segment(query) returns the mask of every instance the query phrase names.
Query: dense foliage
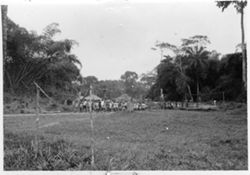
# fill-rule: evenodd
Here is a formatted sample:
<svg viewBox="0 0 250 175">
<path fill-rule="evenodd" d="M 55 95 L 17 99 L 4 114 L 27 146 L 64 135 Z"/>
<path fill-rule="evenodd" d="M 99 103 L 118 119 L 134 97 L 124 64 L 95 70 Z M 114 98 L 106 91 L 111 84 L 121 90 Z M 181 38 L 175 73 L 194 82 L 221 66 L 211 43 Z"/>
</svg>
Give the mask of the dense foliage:
<svg viewBox="0 0 250 175">
<path fill-rule="evenodd" d="M 81 77 L 80 73 L 81 63 L 74 54 L 71 54 L 72 47 L 77 44 L 77 42 L 69 39 L 61 40 L 55 40 L 54 36 L 61 32 L 57 23 L 53 23 L 47 26 L 40 35 L 33 31 L 30 32 L 14 23 L 11 19 L 7 18 L 7 55 L 4 59 L 4 91 L 16 95 L 25 94 L 35 92 L 34 81 L 41 85 L 48 95 L 62 101 L 66 99 L 74 99 L 81 91 L 81 95 L 86 96 L 89 94 L 90 85 L 93 85 L 94 93 L 102 98 L 109 99 L 113 99 L 125 93 L 134 98 L 141 98 L 145 97 L 147 91 L 152 83 L 152 80 L 144 74 L 141 82 L 139 76 L 134 72 L 128 71 L 121 75 L 121 80 L 102 80 L 100 81 L 94 76 Z"/>
<path fill-rule="evenodd" d="M 65 94 L 69 93 L 70 94 L 77 92 L 72 82 L 78 80 L 80 76 L 80 69 L 82 65 L 75 55 L 71 53 L 72 47 L 77 44 L 74 40 L 67 39 L 61 40 L 55 40 L 54 37 L 56 34 L 61 32 L 57 23 L 52 23 L 46 27 L 41 35 L 39 35 L 35 32 L 30 32 L 14 23 L 11 19 L 7 19 L 7 55 L 4 59 L 4 91 L 14 94 L 21 94 L 24 92 L 34 92 L 34 86 L 33 82 L 35 81 L 43 87 L 50 96 L 55 96 L 62 92 Z"/>
<path fill-rule="evenodd" d="M 139 99 L 141 100 L 145 98 L 150 87 L 149 84 L 152 84 L 152 80 L 150 78 L 147 74 L 144 74 L 140 79 L 136 72 L 128 71 L 126 71 L 122 76 L 121 74 L 121 79 L 117 80 L 98 80 L 98 78 L 94 76 L 90 76 L 84 77 L 81 79 L 81 83 L 80 87 L 81 93 L 83 96 L 87 96 L 89 93 L 90 85 L 92 85 L 93 89 L 93 93 L 104 99 L 114 99 L 122 95 L 122 94 L 126 94 L 135 99 Z"/>
<path fill-rule="evenodd" d="M 237 0 L 223 1 L 219 0 L 221 1 L 216 1 L 216 5 L 223 10 L 222 11 L 222 12 L 231 5 L 233 5 L 236 10 L 237 13 L 240 14 L 241 20 L 240 24 L 241 30 L 241 44 L 239 44 L 241 50 L 242 56 L 242 78 L 245 92 L 247 89 L 247 52 L 245 40 L 245 36 L 244 19 L 244 9 L 246 8 L 247 4 L 247 0 Z"/>
<path fill-rule="evenodd" d="M 225 100 L 232 100 L 245 101 L 246 96 L 244 90 L 242 80 L 242 54 L 240 53 L 227 54 L 219 58 L 220 54 L 215 51 L 209 51 L 205 46 L 210 43 L 206 36 L 194 36 L 187 39 L 183 39 L 181 46 L 176 46 L 166 43 L 157 44 L 156 46 L 173 51 L 174 56 L 166 56 L 160 63 L 157 68 L 157 76 L 156 83 L 151 88 L 147 96 L 155 100 L 159 99 L 161 88 L 165 96 L 165 100 L 200 100 L 204 101 L 209 100 L 223 100 L 223 93 Z"/>
<path fill-rule="evenodd" d="M 176 46 L 166 42 L 156 42 L 155 48 L 161 50 L 161 58 L 164 57 L 154 71 L 147 74 L 138 75 L 137 72 L 127 71 L 121 76 L 119 80 L 99 80 L 94 76 L 81 77 L 80 70 L 82 65 L 75 55 L 71 53 L 72 47 L 78 44 L 76 41 L 68 39 L 60 40 L 55 40 L 55 35 L 61 32 L 57 23 L 53 23 L 47 26 L 40 35 L 33 31 L 28 31 L 14 23 L 11 19 L 7 18 L 7 50 L 6 55 L 3 60 L 4 66 L 4 91 L 9 93 L 18 95 L 33 92 L 35 87 L 33 82 L 37 82 L 52 97 L 59 97 L 60 101 L 67 99 L 75 99 L 79 92 L 86 97 L 89 93 L 90 84 L 92 85 L 95 94 L 105 99 L 114 99 L 125 93 L 134 98 L 143 100 L 147 97 L 153 100 L 159 100 L 162 91 L 166 100 L 173 100 L 177 101 L 184 100 L 188 100 L 195 101 L 200 100 L 204 101 L 209 100 L 231 100 L 246 101 L 246 94 L 242 80 L 242 53 L 227 54 L 221 57 L 219 53 L 207 49 L 207 46 L 210 42 L 207 36 L 198 35 L 181 40 L 182 42 L 180 46 Z M 162 54 L 165 49 L 173 52 L 172 56 Z"/>
</svg>

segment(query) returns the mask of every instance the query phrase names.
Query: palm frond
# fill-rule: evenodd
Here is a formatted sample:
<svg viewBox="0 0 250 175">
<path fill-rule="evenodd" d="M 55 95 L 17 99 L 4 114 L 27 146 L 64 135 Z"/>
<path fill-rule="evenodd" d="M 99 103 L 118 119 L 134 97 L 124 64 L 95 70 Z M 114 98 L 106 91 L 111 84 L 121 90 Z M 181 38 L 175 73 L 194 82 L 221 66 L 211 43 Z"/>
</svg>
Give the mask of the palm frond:
<svg viewBox="0 0 250 175">
<path fill-rule="evenodd" d="M 223 12 L 231 3 L 232 5 L 233 1 L 216 1 L 216 5 L 223 10 L 221 11 Z"/>
</svg>

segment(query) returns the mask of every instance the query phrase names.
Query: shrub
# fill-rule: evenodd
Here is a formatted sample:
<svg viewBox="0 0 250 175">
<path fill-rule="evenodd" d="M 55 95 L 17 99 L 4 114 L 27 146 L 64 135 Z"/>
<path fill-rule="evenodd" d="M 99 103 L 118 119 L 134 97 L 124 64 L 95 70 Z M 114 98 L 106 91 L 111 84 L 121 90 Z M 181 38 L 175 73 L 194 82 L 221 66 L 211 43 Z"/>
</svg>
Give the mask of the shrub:
<svg viewBox="0 0 250 175">
<path fill-rule="evenodd" d="M 80 169 L 84 169 L 89 166 L 90 162 L 90 154 L 89 147 L 83 147 L 79 149 L 75 146 L 62 140 L 58 140 L 53 142 L 49 142 L 42 137 L 39 137 L 39 150 L 37 154 L 34 148 L 34 136 L 24 135 L 18 135 L 10 133 L 6 133 L 4 140 L 4 169 L 7 170 L 57 170 Z"/>
</svg>

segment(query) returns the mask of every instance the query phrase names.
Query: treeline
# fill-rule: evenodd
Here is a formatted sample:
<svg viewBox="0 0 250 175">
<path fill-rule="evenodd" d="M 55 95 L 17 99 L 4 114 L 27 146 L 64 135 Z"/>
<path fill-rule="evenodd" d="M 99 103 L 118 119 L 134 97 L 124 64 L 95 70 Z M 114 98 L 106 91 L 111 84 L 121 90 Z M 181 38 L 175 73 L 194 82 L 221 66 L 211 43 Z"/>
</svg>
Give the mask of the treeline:
<svg viewBox="0 0 250 175">
<path fill-rule="evenodd" d="M 200 36 L 196 35 L 187 39 L 182 39 L 182 42 L 180 46 L 176 46 L 165 42 L 157 42 L 154 50 L 156 49 L 172 51 L 172 56 L 164 56 L 164 58 L 156 68 L 157 73 L 156 82 L 151 88 L 148 94 L 148 97 L 155 100 L 160 100 L 161 90 L 162 89 L 165 100 L 173 100 L 177 101 L 186 100 L 200 101 L 215 100 L 227 100 L 246 101 L 246 93 L 243 86 L 242 79 L 242 53 L 234 53 L 221 56 L 215 51 L 209 51 L 206 47 L 210 42 L 206 36 Z"/>
<path fill-rule="evenodd" d="M 119 80 L 101 80 L 99 81 L 97 77 L 93 76 L 91 76 L 83 77 L 80 84 L 80 91 L 82 96 L 86 96 L 90 94 L 89 93 L 90 84 L 93 88 L 93 93 L 100 97 L 104 99 L 114 99 L 122 95 L 122 94 L 126 94 L 135 99 L 141 100 L 145 99 L 146 96 L 151 86 L 148 84 L 153 82 L 154 80 L 150 79 L 148 75 L 144 74 L 139 77 L 137 73 L 132 71 L 127 71 L 123 74 L 122 74 Z"/>
<path fill-rule="evenodd" d="M 7 18 L 7 42 L 6 55 L 3 60 L 4 70 L 4 92 L 14 95 L 29 95 L 33 96 L 35 92 L 35 87 L 33 82 L 37 82 L 45 91 L 50 96 L 58 100 L 63 101 L 66 99 L 74 99 L 79 95 L 79 91 L 83 96 L 89 95 L 90 85 L 93 85 L 94 93 L 102 98 L 113 99 L 125 93 L 134 98 L 139 99 L 145 98 L 146 94 L 150 87 L 148 83 L 148 78 L 145 73 L 140 79 L 136 72 L 126 71 L 119 80 L 99 80 L 94 76 L 83 77 L 80 73 L 82 65 L 75 55 L 71 53 L 72 47 L 78 44 L 76 41 L 68 39 L 60 40 L 55 40 L 55 35 L 61 32 L 57 23 L 53 23 L 44 28 L 43 32 L 39 35 L 33 31 L 28 31 L 24 28 L 14 23 L 11 19 Z"/>
<path fill-rule="evenodd" d="M 41 85 L 44 90 L 51 96 L 55 96 L 63 94 L 77 94 L 78 90 L 72 82 L 81 78 L 80 72 L 81 64 L 75 55 L 71 53 L 72 47 L 78 44 L 76 41 L 68 39 L 60 40 L 55 40 L 54 36 L 61 32 L 57 23 L 53 23 L 47 26 L 40 35 L 33 31 L 28 31 L 24 28 L 17 25 L 11 19 L 7 18 L 7 55 L 3 58 L 4 80 L 4 91 L 15 95 L 26 94 L 32 94 L 35 90 L 34 81 Z"/>
<path fill-rule="evenodd" d="M 246 101 L 246 92 L 244 89 L 242 81 L 242 53 L 233 53 L 222 56 L 215 51 L 208 50 L 207 46 L 210 42 L 206 36 L 197 35 L 183 40 L 180 46 L 176 46 L 166 42 L 157 42 L 153 50 L 160 50 L 162 54 L 165 49 L 172 53 L 171 56 L 161 54 L 162 59 L 160 63 L 153 72 L 146 74 L 139 75 L 135 72 L 127 71 L 122 75 L 119 80 L 99 80 L 94 76 L 82 77 L 80 71 L 82 64 L 75 55 L 71 53 L 72 48 L 78 44 L 76 41 L 69 39 L 59 40 L 55 40 L 55 35 L 61 32 L 57 23 L 53 23 L 47 26 L 40 35 L 33 31 L 28 31 L 24 28 L 17 25 L 11 19 L 7 18 L 5 26 L 7 26 L 7 40 L 6 55 L 3 60 L 4 84 L 4 91 L 16 95 L 24 94 L 31 95 L 35 92 L 34 80 L 45 90 L 49 96 L 63 100 L 76 98 L 80 91 L 82 96 L 88 96 L 90 85 L 94 87 L 94 93 L 102 98 L 113 99 L 125 93 L 134 98 L 142 100 L 146 98 L 159 101 L 162 94 L 166 100 L 173 100 L 177 101 L 186 100 L 191 100 L 195 101 L 200 100 L 204 101 L 209 100 L 222 100 L 222 92 L 226 100 Z"/>
</svg>

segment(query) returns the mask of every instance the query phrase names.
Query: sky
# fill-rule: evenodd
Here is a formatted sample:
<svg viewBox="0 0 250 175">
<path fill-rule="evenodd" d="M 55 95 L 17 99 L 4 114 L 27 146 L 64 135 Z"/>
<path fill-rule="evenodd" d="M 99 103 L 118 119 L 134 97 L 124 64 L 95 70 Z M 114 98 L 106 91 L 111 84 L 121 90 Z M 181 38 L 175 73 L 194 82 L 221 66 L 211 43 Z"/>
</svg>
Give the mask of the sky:
<svg viewBox="0 0 250 175">
<path fill-rule="evenodd" d="M 139 2 L 135 2 L 127 0 L 111 1 L 104 1 L 99 0 L 94 3 L 85 3 L 77 4 L 73 3 L 61 4 L 37 4 L 33 3 L 15 4 L 8 5 L 8 16 L 16 23 L 30 31 L 36 31 L 39 35 L 47 25 L 54 22 L 58 23 L 62 33 L 58 35 L 55 39 L 74 39 L 80 44 L 71 51 L 76 55 L 83 65 L 81 72 L 82 76 L 94 75 L 100 80 L 110 80 L 119 79 L 121 75 L 128 71 L 135 71 L 138 75 L 152 71 L 160 63 L 160 51 L 151 49 L 155 44 L 156 41 L 162 41 L 174 44 L 179 46 L 181 38 L 187 38 L 196 35 L 207 35 L 211 42 L 209 46 L 209 50 L 215 50 L 223 54 L 235 52 L 235 46 L 241 42 L 240 19 L 240 15 L 236 13 L 234 8 L 230 7 L 223 12 L 216 5 L 214 1 L 175 1 L 157 2 L 151 1 Z"/>
</svg>

